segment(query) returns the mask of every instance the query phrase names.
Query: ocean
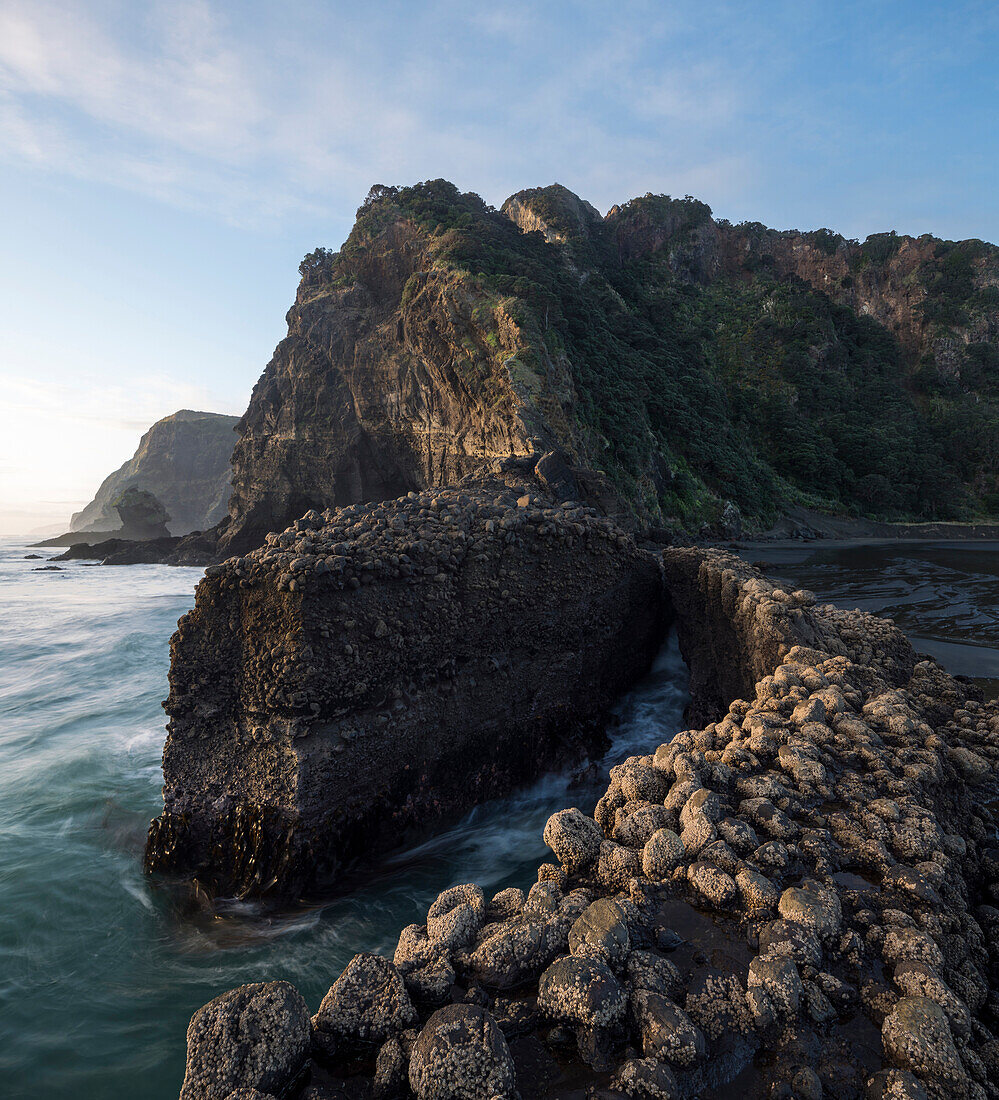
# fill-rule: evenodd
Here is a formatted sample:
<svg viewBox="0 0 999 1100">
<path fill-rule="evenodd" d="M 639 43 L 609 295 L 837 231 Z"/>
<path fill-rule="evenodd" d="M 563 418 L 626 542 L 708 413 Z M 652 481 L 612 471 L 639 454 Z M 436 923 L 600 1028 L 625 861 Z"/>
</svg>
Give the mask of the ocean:
<svg viewBox="0 0 999 1100">
<path fill-rule="evenodd" d="M 549 814 L 570 804 L 591 812 L 612 764 L 634 753 L 651 751 L 681 728 L 687 678 L 674 636 L 668 640 L 648 677 L 618 703 L 609 725 L 610 749 L 597 766 L 575 774 L 550 775 L 511 796 L 480 807 L 439 835 L 356 871 L 326 905 L 268 916 L 248 904 L 231 902 L 216 913 L 192 911 L 171 889 L 143 875 L 141 860 L 147 824 L 159 811 L 169 640 L 178 619 L 190 606 L 202 570 L 161 566 L 102 567 L 74 561 L 50 572 L 23 542 L 0 542 L 0 984 L 0 1092 L 9 1099 L 66 1096 L 87 1100 L 140 1096 L 145 1100 L 175 1100 L 183 1077 L 186 1025 L 196 1008 L 238 983 L 282 978 L 297 985 L 314 1011 L 333 980 L 357 951 L 392 952 L 402 927 L 420 921 L 439 892 L 457 882 L 476 881 L 489 892 L 514 884 L 527 888 L 549 853 L 540 836 Z"/>
</svg>

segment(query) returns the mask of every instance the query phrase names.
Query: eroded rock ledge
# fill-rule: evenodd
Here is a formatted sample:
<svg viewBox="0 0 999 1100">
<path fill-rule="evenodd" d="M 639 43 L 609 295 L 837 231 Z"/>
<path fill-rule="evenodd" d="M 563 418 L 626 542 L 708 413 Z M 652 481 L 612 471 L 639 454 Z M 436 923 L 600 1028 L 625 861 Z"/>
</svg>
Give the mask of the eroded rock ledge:
<svg viewBox="0 0 999 1100">
<path fill-rule="evenodd" d="M 920 660 L 889 621 L 814 605 L 808 593 L 782 593 L 731 556 L 714 551 L 669 550 L 665 568 L 681 623 L 717 627 L 716 638 L 685 639 L 696 681 L 716 697 L 743 676 L 757 681 L 711 721 L 612 769 L 609 788 L 592 812 L 571 808 L 552 816 L 544 832 L 556 861 L 542 865 L 530 890 L 508 889 L 488 900 L 474 884 L 454 887 L 437 898 L 424 923 L 403 929 L 393 960 L 358 955 L 335 982 L 310 1022 L 302 999 L 285 982 L 241 987 L 206 1005 L 191 1021 L 184 1097 L 251 1096 L 238 1088 L 318 1099 L 348 1095 L 433 1098 L 579 1095 L 589 1081 L 599 1095 L 632 1097 L 963 1098 L 996 1097 L 999 1077 L 999 853 L 987 800 L 995 794 L 999 745 L 999 709 L 976 700 L 932 662 Z"/>
<path fill-rule="evenodd" d="M 584 752 L 602 735 L 597 720 L 615 696 L 646 672 L 664 635 L 666 609 L 659 563 L 608 520 L 579 505 L 561 505 L 498 482 L 472 488 L 429 491 L 381 504 L 308 514 L 260 550 L 209 569 L 171 644 L 169 734 L 164 755 L 164 814 L 151 825 L 147 867 L 197 878 L 214 893 L 293 898 L 330 884 L 348 860 L 401 844 L 410 828 L 424 831 L 441 815 L 465 809 Z"/>
</svg>

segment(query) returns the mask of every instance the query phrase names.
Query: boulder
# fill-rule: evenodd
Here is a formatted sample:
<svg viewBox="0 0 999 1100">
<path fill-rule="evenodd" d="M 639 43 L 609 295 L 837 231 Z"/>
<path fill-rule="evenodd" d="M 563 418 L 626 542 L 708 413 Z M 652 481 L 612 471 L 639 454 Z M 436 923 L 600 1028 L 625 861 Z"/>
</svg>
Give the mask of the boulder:
<svg viewBox="0 0 999 1100">
<path fill-rule="evenodd" d="M 372 1084 L 372 1100 L 394 1100 L 405 1095 L 408 1084 L 408 1055 L 399 1038 L 391 1038 L 384 1043 L 378 1052 Z"/>
<path fill-rule="evenodd" d="M 650 878 L 656 881 L 661 881 L 669 877 L 674 869 L 682 863 L 686 853 L 682 840 L 676 833 L 669 829 L 662 828 L 654 832 L 643 849 L 642 862 L 644 873 Z"/>
<path fill-rule="evenodd" d="M 697 1028 L 684 1011 L 661 995 L 640 989 L 632 997 L 632 1011 L 642 1051 L 645 1056 L 668 1062 L 679 1068 L 692 1068 L 706 1056 L 706 1045 L 703 1033 Z"/>
<path fill-rule="evenodd" d="M 732 877 L 711 864 L 703 861 L 697 861 L 689 866 L 687 876 L 690 886 L 703 901 L 716 908 L 722 908 L 729 905 L 735 900 L 737 893 L 736 884 Z"/>
<path fill-rule="evenodd" d="M 681 1095 L 675 1076 L 670 1068 L 655 1058 L 635 1058 L 624 1063 L 610 1083 L 610 1089 L 632 1100 L 678 1100 Z"/>
<path fill-rule="evenodd" d="M 427 933 L 430 943 L 440 950 L 449 951 L 471 943 L 484 924 L 486 906 L 482 889 L 473 884 L 465 884 L 452 887 L 439 895 L 429 910 L 427 920 Z"/>
<path fill-rule="evenodd" d="M 778 902 L 779 894 L 777 889 L 770 880 L 763 875 L 749 867 L 743 866 L 736 872 L 735 882 L 739 897 L 746 909 L 773 908 Z"/>
<path fill-rule="evenodd" d="M 628 1002 L 627 992 L 605 963 L 591 958 L 570 956 L 556 961 L 542 974 L 538 991 L 538 1006 L 553 1020 L 591 1028 L 609 1026 L 623 1018 Z"/>
<path fill-rule="evenodd" d="M 772 955 L 765 957 L 757 956 L 750 963 L 748 978 L 748 988 L 761 987 L 767 992 L 777 1009 L 790 1017 L 797 1013 L 803 991 L 800 977 L 797 967 L 791 959 L 781 956 Z"/>
<path fill-rule="evenodd" d="M 487 926 L 468 957 L 468 971 L 487 987 L 502 990 L 512 989 L 538 976 L 567 945 L 568 926 L 557 918 L 543 921 L 523 919 Z"/>
<path fill-rule="evenodd" d="M 679 970 L 670 960 L 653 951 L 645 950 L 635 950 L 629 955 L 626 968 L 627 983 L 633 992 L 641 990 L 657 994 L 674 1001 L 682 995 L 683 981 Z"/>
<path fill-rule="evenodd" d="M 761 955 L 781 955 L 792 959 L 800 965 L 820 966 L 823 954 L 822 946 L 815 932 L 810 928 L 796 922 L 784 920 L 778 920 L 766 923 L 759 933 L 759 947 Z"/>
<path fill-rule="evenodd" d="M 225 1100 L 234 1091 L 241 1088 L 280 1095 L 291 1086 L 307 1063 L 310 1047 L 309 1015 L 305 1001 L 291 984 L 280 981 L 244 985 L 223 994 L 199 1009 L 192 1018 L 187 1033 L 187 1058 L 181 1100 Z"/>
<path fill-rule="evenodd" d="M 839 933 L 842 921 L 841 905 L 836 891 L 810 879 L 804 881 L 800 888 L 790 888 L 784 891 L 780 898 L 778 909 L 783 919 L 800 924 L 814 932 L 821 939 L 830 939 Z"/>
<path fill-rule="evenodd" d="M 588 906 L 575 922 L 569 933 L 569 948 L 574 955 L 587 954 L 602 958 L 614 969 L 624 963 L 630 949 L 630 937 L 625 911 L 619 903 L 609 898 L 599 898 Z"/>
<path fill-rule="evenodd" d="M 910 1072 L 905 1070 L 890 1069 L 879 1071 L 868 1082 L 865 1094 L 865 1100 L 928 1100 L 926 1090 L 921 1081 Z"/>
<path fill-rule="evenodd" d="M 887 1016 L 882 1027 L 882 1037 L 886 1055 L 898 1068 L 910 1071 L 923 1081 L 932 1100 L 967 1096 L 969 1083 L 953 1040 L 946 1015 L 939 1005 L 925 997 L 903 997 Z"/>
<path fill-rule="evenodd" d="M 316 1036 L 332 1050 L 352 1050 L 362 1045 L 381 1044 L 417 1022 L 417 1014 L 399 971 L 384 958 L 371 954 L 357 954 L 351 961 L 326 994 L 313 1020 Z"/>
<path fill-rule="evenodd" d="M 418 1100 L 478 1100 L 485 1097 L 501 1099 L 516 1097 L 516 1072 L 505 1037 L 488 1011 L 478 1006 L 461 1004 L 441 1008 L 430 1017 L 413 1045 L 409 1067 L 409 1083 Z"/>
<path fill-rule="evenodd" d="M 543 837 L 545 843 L 551 848 L 562 865 L 570 873 L 575 873 L 585 868 L 597 858 L 603 838 L 601 831 L 594 819 L 586 816 L 578 809 L 574 807 L 559 811 L 551 816 L 545 826 Z"/>
</svg>

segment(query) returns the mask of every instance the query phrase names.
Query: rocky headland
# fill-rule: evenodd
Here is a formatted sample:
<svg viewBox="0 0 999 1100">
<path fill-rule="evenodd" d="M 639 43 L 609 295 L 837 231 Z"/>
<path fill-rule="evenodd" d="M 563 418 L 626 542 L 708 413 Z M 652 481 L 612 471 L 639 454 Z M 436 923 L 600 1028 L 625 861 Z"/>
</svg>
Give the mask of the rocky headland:
<svg viewBox="0 0 999 1100">
<path fill-rule="evenodd" d="M 489 700 L 507 694 L 512 730 L 535 720 L 547 661 L 565 662 L 573 648 L 590 666 L 575 684 L 591 681 L 600 656 L 616 659 L 641 592 L 637 639 L 649 644 L 666 616 L 674 620 L 691 673 L 692 728 L 613 769 L 597 806 L 569 807 L 549 819 L 544 837 L 553 854 L 535 880 L 488 898 L 472 883 L 445 890 L 420 924 L 403 929 L 393 959 L 357 955 L 313 1012 L 281 977 L 224 994 L 196 1014 L 190 1026 L 184 1097 L 338 1097 L 612 1096 L 674 1098 L 727 1096 L 931 1098 L 994 1096 L 999 1064 L 999 855 L 991 809 L 999 760 L 999 709 L 919 655 L 888 620 L 816 605 L 810 593 L 779 590 L 739 560 L 721 551 L 669 548 L 654 557 L 594 512 L 467 488 L 303 519 L 260 552 L 213 569 L 174 641 L 166 814 L 150 830 L 150 862 L 188 873 L 217 873 L 250 894 L 273 889 L 303 857 L 290 814 L 276 833 L 251 808 L 229 815 L 231 794 L 301 806 L 313 844 L 316 804 L 328 811 L 333 847 L 350 834 L 336 813 L 365 821 L 370 799 L 390 834 L 407 788 L 426 807 L 419 764 L 393 789 L 402 761 L 424 762 L 450 741 L 471 759 L 434 778 L 445 803 L 501 735 Z M 501 635 L 512 655 L 541 623 L 517 627 L 529 600 L 544 602 L 556 575 L 563 585 L 541 614 L 561 616 L 503 688 L 504 661 L 487 664 Z M 433 621 L 459 660 L 451 668 L 395 663 L 390 655 L 435 652 L 418 634 Z M 479 714 L 447 727 L 449 707 L 481 695 Z M 397 553 L 415 521 L 427 547 Z M 548 581 L 530 589 L 515 586 L 523 569 Z M 508 609 L 513 613 L 484 648 L 480 639 Z M 356 800 L 335 769 L 348 758 Z M 593 601 L 594 617 L 577 618 L 579 601 Z M 646 650 L 633 655 L 630 676 L 648 661 Z M 599 606 L 599 592 L 631 595 Z M 559 642 L 567 613 L 574 632 Z"/>
<path fill-rule="evenodd" d="M 829 231 L 774 231 L 754 222 L 731 226 L 695 199 L 650 194 L 612 208 L 605 216 L 559 185 L 520 192 L 496 210 L 440 179 L 408 188 L 373 187 L 341 251 L 319 248 L 305 258 L 287 329 L 238 423 L 228 512 L 216 525 L 163 551 L 167 561 L 199 565 L 249 551 L 305 513 L 436 488 L 518 464 L 528 472 L 544 459 L 559 494 L 595 506 L 629 530 L 717 540 L 800 525 L 794 515 L 841 516 L 860 524 L 983 523 L 999 510 L 999 249 L 983 242 L 876 234 L 859 243 Z M 176 504 L 153 487 L 175 517 Z"/>
<path fill-rule="evenodd" d="M 489 898 L 471 882 L 444 891 L 421 924 L 402 929 L 393 959 L 357 955 L 315 1006 L 281 979 L 229 991 L 191 1020 L 183 1100 L 584 1096 L 904 1100 L 999 1097 L 999 853 L 991 805 L 999 774 L 999 708 L 917 653 L 891 622 L 782 590 L 724 551 L 678 546 L 684 538 L 730 539 L 780 524 L 809 538 L 808 517 L 841 513 L 861 522 L 981 522 L 999 503 L 999 252 L 991 245 L 879 234 L 860 244 L 828 232 L 786 233 L 716 220 L 701 202 L 649 195 L 601 214 L 560 186 L 520 192 L 498 210 L 440 180 L 410 188 L 373 187 L 342 250 L 306 256 L 287 330 L 239 423 L 228 515 L 216 527 L 162 546 L 166 561 L 211 564 L 172 642 L 163 812 L 149 828 L 147 868 L 196 885 L 200 898 L 237 895 L 275 906 L 322 895 L 346 869 L 554 766 L 594 752 L 609 704 L 645 671 L 671 623 L 690 671 L 689 729 L 612 769 L 602 799 L 553 814 L 543 833 L 553 856 L 530 881 Z M 151 543 L 108 547 L 107 561 L 149 560 Z"/>
<path fill-rule="evenodd" d="M 234 429 L 239 417 L 189 410 L 181 410 L 156 422 L 144 433 L 133 457 L 103 481 L 93 500 L 71 518 L 69 532 L 40 543 L 45 546 L 89 544 L 93 545 L 113 539 L 121 541 L 176 537 L 213 527 L 226 516 L 231 487 L 230 461 L 235 441 Z M 135 527 L 119 519 L 118 503 L 123 494 L 131 489 L 151 493 L 164 508 L 167 526 L 152 535 L 138 534 Z M 176 544 L 172 543 L 161 546 L 161 555 Z"/>
</svg>

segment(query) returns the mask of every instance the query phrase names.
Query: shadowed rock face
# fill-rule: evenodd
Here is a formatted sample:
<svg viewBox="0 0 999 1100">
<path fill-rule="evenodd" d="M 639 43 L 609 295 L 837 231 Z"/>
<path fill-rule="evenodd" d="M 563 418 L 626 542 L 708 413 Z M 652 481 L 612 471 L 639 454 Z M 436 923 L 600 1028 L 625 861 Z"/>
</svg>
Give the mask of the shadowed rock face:
<svg viewBox="0 0 999 1100">
<path fill-rule="evenodd" d="M 766 600 L 762 609 L 754 596 L 769 595 L 774 587 L 738 558 L 726 556 L 723 568 L 706 568 L 703 553 L 676 551 L 663 555 L 666 583 L 676 616 L 682 654 L 690 670 L 691 705 L 687 716 L 689 721 L 707 723 L 723 713 L 733 698 L 750 698 L 757 683 L 779 664 L 792 636 L 797 644 L 834 654 L 846 654 L 846 640 L 855 632 L 843 614 L 828 606 L 819 617 L 811 611 L 815 598 L 808 592 L 780 594 L 780 600 Z M 867 662 L 876 661 L 894 687 L 902 684 L 910 678 L 917 657 L 907 639 L 899 631 L 879 631 L 869 625 L 864 634 Z"/>
<path fill-rule="evenodd" d="M 388 503 L 306 516 L 259 551 L 210 568 L 172 642 L 169 738 L 164 752 L 165 810 L 149 831 L 148 867 L 198 877 L 219 891 L 292 896 L 330 882 L 347 860 L 401 843 L 408 828 L 426 829 L 440 815 L 469 807 L 552 765 L 582 754 L 596 734 L 592 724 L 614 696 L 646 672 L 663 635 L 665 611 L 659 565 L 609 521 L 580 506 L 559 506 L 496 482 L 492 486 L 415 494 Z"/>
<path fill-rule="evenodd" d="M 133 539 L 170 538 L 167 527 L 170 517 L 163 505 L 153 493 L 131 486 L 114 499 L 113 505 L 121 520 L 123 537 Z"/>
</svg>

